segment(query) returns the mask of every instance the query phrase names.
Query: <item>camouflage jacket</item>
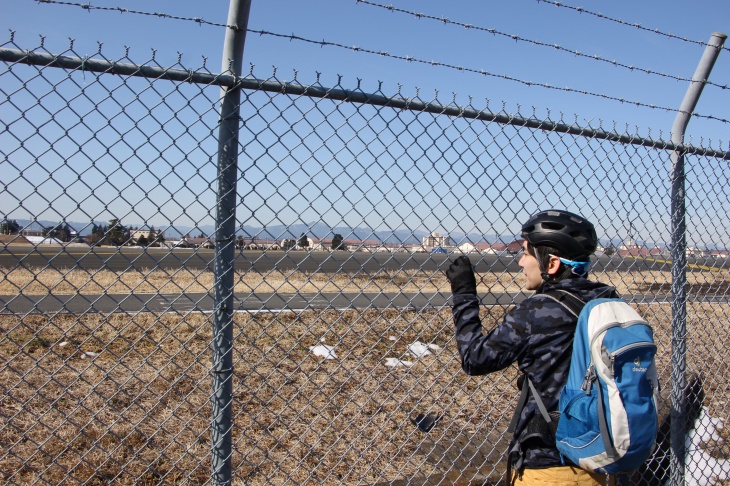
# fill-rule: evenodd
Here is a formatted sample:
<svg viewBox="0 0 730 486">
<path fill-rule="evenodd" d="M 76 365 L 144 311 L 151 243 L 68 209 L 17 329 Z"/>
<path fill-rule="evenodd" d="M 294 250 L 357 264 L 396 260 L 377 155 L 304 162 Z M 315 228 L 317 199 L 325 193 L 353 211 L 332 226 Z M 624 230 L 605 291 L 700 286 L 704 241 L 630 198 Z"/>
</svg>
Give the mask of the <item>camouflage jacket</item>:
<svg viewBox="0 0 730 486">
<path fill-rule="evenodd" d="M 479 301 L 475 295 L 453 295 L 453 314 L 456 330 L 456 338 L 463 370 L 470 375 L 482 375 L 501 370 L 516 362 L 520 371 L 530 377 L 549 411 L 557 410 L 560 391 L 567 379 L 572 350 L 572 345 L 577 319 L 556 301 L 541 293 L 550 289 L 559 289 L 569 291 L 585 301 L 600 297 L 617 297 L 614 288 L 582 278 L 575 278 L 552 283 L 546 283 L 533 295 L 517 305 L 508 312 L 500 325 L 484 334 L 479 316 Z M 522 442 L 521 447 L 524 461 L 523 468 L 542 468 L 563 465 L 555 444 Z M 540 413 L 531 394 L 517 424 L 510 446 L 510 450 L 523 435 L 530 420 Z"/>
</svg>

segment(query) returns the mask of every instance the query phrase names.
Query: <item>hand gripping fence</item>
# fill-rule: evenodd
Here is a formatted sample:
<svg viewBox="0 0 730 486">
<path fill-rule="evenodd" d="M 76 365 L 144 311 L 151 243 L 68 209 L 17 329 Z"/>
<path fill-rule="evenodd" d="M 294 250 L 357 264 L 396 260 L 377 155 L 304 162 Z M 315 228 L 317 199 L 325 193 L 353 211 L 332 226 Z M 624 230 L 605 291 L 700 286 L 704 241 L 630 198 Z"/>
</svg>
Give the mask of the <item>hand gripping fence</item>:
<svg viewBox="0 0 730 486">
<path fill-rule="evenodd" d="M 519 394 L 514 367 L 481 378 L 462 373 L 454 338 L 445 268 L 457 254 L 467 254 L 475 267 L 484 327 L 493 328 L 509 308 L 526 298 L 514 253 L 521 222 L 540 209 L 561 206 L 592 219 L 601 238 L 590 277 L 611 284 L 654 328 L 661 388 L 661 433 L 654 458 L 625 481 L 723 482 L 730 472 L 726 455 L 727 349 L 729 227 L 727 151 L 685 143 L 681 136 L 667 141 L 596 127 L 440 101 L 348 86 L 341 79 L 333 86 L 240 74 L 240 66 L 220 73 L 125 58 L 112 62 L 103 56 L 20 48 L 12 39 L 0 47 L 0 137 L 1 211 L 0 348 L 2 372 L 0 475 L 7 484 L 155 483 L 174 484 L 280 484 L 493 483 L 503 478 L 508 424 Z"/>
</svg>

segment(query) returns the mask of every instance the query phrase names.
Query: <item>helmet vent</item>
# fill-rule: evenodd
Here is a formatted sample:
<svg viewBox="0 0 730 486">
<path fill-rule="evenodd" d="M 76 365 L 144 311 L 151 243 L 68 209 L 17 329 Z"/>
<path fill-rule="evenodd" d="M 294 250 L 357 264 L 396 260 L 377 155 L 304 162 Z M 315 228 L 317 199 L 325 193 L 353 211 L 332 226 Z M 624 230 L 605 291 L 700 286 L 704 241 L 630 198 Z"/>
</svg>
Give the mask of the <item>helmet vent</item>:
<svg viewBox="0 0 730 486">
<path fill-rule="evenodd" d="M 558 230 L 564 229 L 565 225 L 557 223 L 551 222 L 543 222 L 542 225 L 543 229 Z"/>
</svg>

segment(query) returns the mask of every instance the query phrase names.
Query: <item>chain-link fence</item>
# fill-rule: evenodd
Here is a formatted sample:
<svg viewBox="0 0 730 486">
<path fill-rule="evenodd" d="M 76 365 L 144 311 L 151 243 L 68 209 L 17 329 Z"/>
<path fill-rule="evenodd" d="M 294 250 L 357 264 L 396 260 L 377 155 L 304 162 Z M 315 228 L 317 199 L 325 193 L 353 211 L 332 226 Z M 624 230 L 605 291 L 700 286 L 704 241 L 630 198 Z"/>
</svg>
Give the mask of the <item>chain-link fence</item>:
<svg viewBox="0 0 730 486">
<path fill-rule="evenodd" d="M 655 458 L 630 479 L 639 484 L 663 483 L 669 478 L 672 309 L 670 245 L 670 144 L 563 120 L 543 120 L 476 107 L 338 86 L 243 77 L 236 200 L 232 370 L 214 367 L 210 350 L 217 309 L 213 298 L 215 249 L 233 242 L 214 241 L 220 86 L 236 82 L 231 76 L 125 59 L 20 49 L 12 40 L 0 48 L 0 120 L 2 246 L 0 253 L 1 382 L 0 471 L 8 484 L 195 484 L 211 482 L 211 373 L 229 372 L 232 388 L 231 427 L 234 484 L 496 484 L 504 475 L 505 431 L 518 395 L 515 368 L 480 378 L 461 372 L 443 270 L 454 253 L 467 253 L 476 267 L 485 328 L 495 325 L 510 306 L 525 297 L 513 248 L 522 221 L 541 208 L 562 207 L 582 214 L 596 223 L 601 239 L 591 277 L 615 286 L 655 328 L 662 385 L 662 429 Z M 722 483 L 730 473 L 724 418 L 728 415 L 728 193 L 727 153 L 687 146 L 687 330 L 686 337 L 688 373 L 685 478 L 688 483 Z"/>
</svg>

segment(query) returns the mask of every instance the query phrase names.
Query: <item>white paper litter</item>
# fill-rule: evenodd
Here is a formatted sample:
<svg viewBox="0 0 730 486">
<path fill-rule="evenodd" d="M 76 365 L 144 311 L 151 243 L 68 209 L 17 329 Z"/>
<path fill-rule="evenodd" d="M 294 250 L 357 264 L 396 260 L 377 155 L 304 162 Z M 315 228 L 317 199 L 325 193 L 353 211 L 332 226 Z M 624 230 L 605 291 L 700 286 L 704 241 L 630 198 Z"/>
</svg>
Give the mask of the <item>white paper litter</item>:
<svg viewBox="0 0 730 486">
<path fill-rule="evenodd" d="M 433 344 L 429 344 L 423 343 L 419 341 L 414 341 L 413 343 L 408 345 L 407 348 L 408 352 L 412 354 L 414 357 L 418 358 L 434 354 L 428 349 L 438 350 L 442 349 L 437 345 Z"/>
<path fill-rule="evenodd" d="M 326 359 L 337 359 L 337 355 L 334 351 L 334 346 L 329 346 L 325 344 L 319 344 L 319 345 L 308 348 L 314 355 Z"/>
<path fill-rule="evenodd" d="M 385 358 L 385 365 L 391 367 L 396 367 L 403 366 L 408 367 L 413 366 L 414 363 L 410 361 L 397 359 L 398 358 Z"/>
<path fill-rule="evenodd" d="M 91 358 L 98 357 L 99 355 L 99 353 L 91 352 L 84 352 L 80 355 L 82 359 L 87 358 Z"/>
</svg>

